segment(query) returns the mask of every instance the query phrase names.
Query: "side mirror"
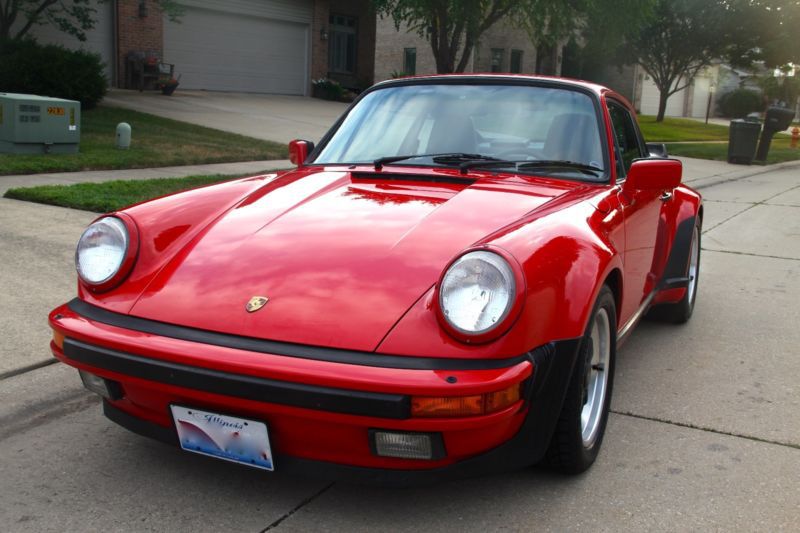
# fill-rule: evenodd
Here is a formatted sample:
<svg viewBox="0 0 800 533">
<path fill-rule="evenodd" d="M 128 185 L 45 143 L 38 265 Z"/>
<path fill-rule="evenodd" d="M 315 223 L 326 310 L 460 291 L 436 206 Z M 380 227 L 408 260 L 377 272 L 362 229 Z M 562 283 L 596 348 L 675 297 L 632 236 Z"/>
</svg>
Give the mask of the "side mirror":
<svg viewBox="0 0 800 533">
<path fill-rule="evenodd" d="M 302 167 L 309 154 L 314 150 L 314 143 L 303 140 L 292 140 L 289 144 L 289 156 L 291 163 L 298 167 Z"/>
<path fill-rule="evenodd" d="M 666 158 L 668 157 L 668 153 L 667 149 L 666 144 L 662 143 L 646 143 L 646 146 L 651 157 Z"/>
<path fill-rule="evenodd" d="M 682 172 L 682 164 L 679 160 L 671 159 L 640 159 L 633 162 L 628 172 L 623 188 L 630 190 L 660 190 L 673 189 L 681 184 Z"/>
</svg>

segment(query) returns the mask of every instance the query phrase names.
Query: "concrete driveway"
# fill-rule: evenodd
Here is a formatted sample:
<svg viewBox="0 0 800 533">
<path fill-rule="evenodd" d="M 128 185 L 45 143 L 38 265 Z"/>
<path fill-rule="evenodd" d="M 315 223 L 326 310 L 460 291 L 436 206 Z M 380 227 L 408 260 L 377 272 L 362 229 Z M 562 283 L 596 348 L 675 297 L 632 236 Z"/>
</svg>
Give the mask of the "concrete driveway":
<svg viewBox="0 0 800 533">
<path fill-rule="evenodd" d="M 36 207 L 10 200 L 0 200 L 0 298 L 12 298 L 0 321 L 5 334 L 0 353 L 5 358 L 21 350 L 37 355 L 0 378 L 0 521 L 4 531 L 314 531 L 438 531 L 536 530 L 541 531 L 687 531 L 700 530 L 795 531 L 800 513 L 800 391 L 797 386 L 800 305 L 800 172 L 797 167 L 748 168 L 686 160 L 687 175 L 707 199 L 699 298 L 693 321 L 683 326 L 644 322 L 620 352 L 608 432 L 598 463 L 583 477 L 565 478 L 536 469 L 412 490 L 376 489 L 262 473 L 181 452 L 124 431 L 102 417 L 97 400 L 82 389 L 76 372 L 60 363 L 33 369 L 48 360 L 46 315 L 51 306 L 72 296 L 74 287 L 71 259 L 75 239 L 92 214 L 51 207 Z M 44 297 L 29 298 L 42 286 L 48 288 Z M 22 331 L 9 344 L 7 332 Z"/>
<path fill-rule="evenodd" d="M 127 108 L 217 129 L 286 144 L 292 139 L 305 139 L 317 143 L 330 126 L 347 108 L 348 104 L 327 101 L 308 97 L 238 93 L 178 90 L 170 98 L 153 91 L 148 92 L 114 89 L 105 97 L 103 104 Z"/>
</svg>

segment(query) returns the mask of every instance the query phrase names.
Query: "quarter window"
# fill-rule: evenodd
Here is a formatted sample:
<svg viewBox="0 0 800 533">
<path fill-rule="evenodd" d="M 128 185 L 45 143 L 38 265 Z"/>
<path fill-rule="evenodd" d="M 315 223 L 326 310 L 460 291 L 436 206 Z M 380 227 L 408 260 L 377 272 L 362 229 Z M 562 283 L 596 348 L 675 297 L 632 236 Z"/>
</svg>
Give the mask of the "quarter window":
<svg viewBox="0 0 800 533">
<path fill-rule="evenodd" d="M 631 115 L 623 106 L 610 101 L 608 106 L 614 134 L 615 149 L 617 153 L 617 158 L 622 163 L 617 169 L 620 176 L 626 175 L 633 161 L 644 156 L 641 150 L 641 144 L 639 143 L 638 134 Z"/>
</svg>

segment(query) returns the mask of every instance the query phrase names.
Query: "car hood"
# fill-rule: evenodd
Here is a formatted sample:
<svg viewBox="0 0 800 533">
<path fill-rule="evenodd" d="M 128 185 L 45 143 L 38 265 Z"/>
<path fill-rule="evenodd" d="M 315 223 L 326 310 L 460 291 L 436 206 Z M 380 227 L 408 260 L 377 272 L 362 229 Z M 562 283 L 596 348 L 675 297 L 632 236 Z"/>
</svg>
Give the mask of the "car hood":
<svg viewBox="0 0 800 533">
<path fill-rule="evenodd" d="M 444 267 L 459 252 L 570 189 L 574 184 L 539 184 L 487 178 L 466 182 L 429 175 L 419 177 L 384 173 L 360 174 L 329 170 L 286 173 L 260 188 L 214 221 L 168 262 L 139 297 L 129 313 L 134 316 L 208 330 L 274 340 L 357 350 L 372 351 L 409 308 L 437 281 Z M 245 305 L 254 297 L 269 298 L 263 308 L 249 313 Z"/>
</svg>

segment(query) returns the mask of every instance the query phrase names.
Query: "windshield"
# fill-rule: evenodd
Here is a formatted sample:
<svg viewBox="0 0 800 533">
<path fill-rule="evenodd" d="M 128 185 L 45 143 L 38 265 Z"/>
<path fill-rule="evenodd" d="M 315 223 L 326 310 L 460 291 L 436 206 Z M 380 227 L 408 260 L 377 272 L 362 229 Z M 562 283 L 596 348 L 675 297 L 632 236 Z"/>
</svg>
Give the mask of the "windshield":
<svg viewBox="0 0 800 533">
<path fill-rule="evenodd" d="M 519 165 L 516 171 L 555 174 L 566 174 L 586 178 L 586 172 L 564 165 L 547 168 L 546 162 L 572 163 L 597 169 L 597 177 L 603 174 L 605 167 L 598 121 L 592 99 L 584 93 L 563 88 L 514 85 L 498 85 L 416 84 L 375 90 L 364 97 L 350 112 L 314 160 L 315 164 L 339 164 L 372 163 L 379 159 L 406 156 L 411 158 L 390 163 L 400 165 L 447 165 L 448 161 L 432 156 L 444 154 L 460 154 L 461 160 L 473 158 L 489 158 L 520 162 L 541 162 L 535 165 Z"/>
</svg>

